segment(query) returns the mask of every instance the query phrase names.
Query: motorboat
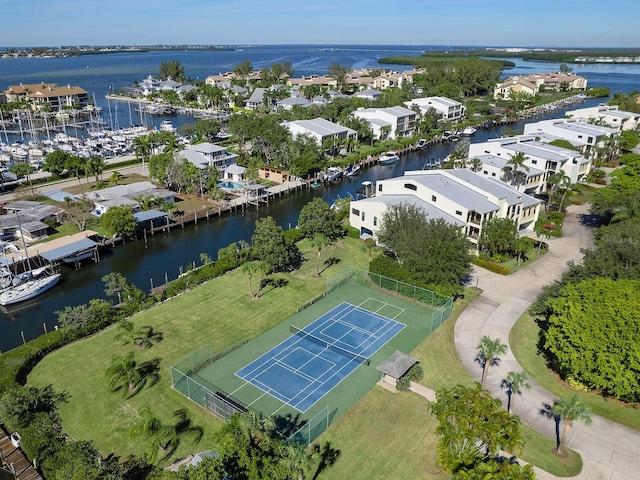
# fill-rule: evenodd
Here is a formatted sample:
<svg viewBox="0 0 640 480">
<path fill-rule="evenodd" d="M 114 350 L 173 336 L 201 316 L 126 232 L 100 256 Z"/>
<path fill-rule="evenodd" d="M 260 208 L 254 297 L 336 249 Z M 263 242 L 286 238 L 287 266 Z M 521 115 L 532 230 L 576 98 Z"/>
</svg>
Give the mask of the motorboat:
<svg viewBox="0 0 640 480">
<path fill-rule="evenodd" d="M 445 131 L 442 136 L 442 140 L 445 141 L 450 141 L 454 142 L 459 140 L 459 137 L 457 133 L 452 131 Z"/>
<path fill-rule="evenodd" d="M 344 171 L 344 175 L 347 177 L 353 177 L 359 174 L 361 170 L 361 166 L 357 164 L 349 164 Z"/>
<path fill-rule="evenodd" d="M 398 154 L 394 151 L 387 151 L 382 154 L 379 159 L 379 164 L 382 165 L 392 165 L 398 162 L 399 158 Z"/>
<path fill-rule="evenodd" d="M 418 150 L 422 150 L 428 146 L 428 140 L 424 139 L 419 139 L 416 143 L 415 145 L 415 149 Z"/>
<path fill-rule="evenodd" d="M 339 167 L 328 167 L 324 175 L 324 180 L 327 181 L 331 182 L 336 181 L 342 178 L 343 173 L 343 169 Z"/>
<path fill-rule="evenodd" d="M 475 127 L 471 126 L 467 126 L 462 130 L 461 134 L 464 136 L 472 136 L 477 130 Z"/>
</svg>

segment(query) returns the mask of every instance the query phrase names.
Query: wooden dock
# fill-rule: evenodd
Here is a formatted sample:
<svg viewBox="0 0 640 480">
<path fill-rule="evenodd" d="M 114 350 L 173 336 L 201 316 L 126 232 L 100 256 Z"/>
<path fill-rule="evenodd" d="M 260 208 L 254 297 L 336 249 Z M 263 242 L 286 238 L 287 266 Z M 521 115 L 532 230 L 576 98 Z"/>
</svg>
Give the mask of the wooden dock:
<svg viewBox="0 0 640 480">
<path fill-rule="evenodd" d="M 5 431 L 4 426 L 0 426 L 0 447 L 2 463 L 2 467 L 10 472 L 13 472 L 16 480 L 43 480 L 43 478 L 33 465 L 32 465 L 19 447 L 15 447 L 11 440 L 10 435 Z"/>
</svg>

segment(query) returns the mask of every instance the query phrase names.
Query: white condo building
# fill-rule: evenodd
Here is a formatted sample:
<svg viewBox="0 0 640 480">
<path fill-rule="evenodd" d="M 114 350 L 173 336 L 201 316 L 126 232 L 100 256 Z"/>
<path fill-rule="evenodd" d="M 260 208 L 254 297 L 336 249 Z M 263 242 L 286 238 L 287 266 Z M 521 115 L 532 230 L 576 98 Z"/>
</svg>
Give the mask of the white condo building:
<svg viewBox="0 0 640 480">
<path fill-rule="evenodd" d="M 541 203 L 538 199 L 525 194 L 498 180 L 464 169 L 456 170 L 406 171 L 404 176 L 377 181 L 375 191 L 375 196 L 350 202 L 350 225 L 358 229 L 362 235 L 370 235 L 375 238 L 380 228 L 383 215 L 389 206 L 407 203 L 423 208 L 428 218 L 441 219 L 458 227 L 473 243 L 477 243 L 484 222 L 495 217 L 510 218 L 516 222 L 519 230 L 532 227 L 538 217 Z"/>
<path fill-rule="evenodd" d="M 592 161 L 580 152 L 542 142 L 532 135 L 522 135 L 522 136 L 494 139 L 484 142 L 469 145 L 469 159 L 479 159 L 483 164 L 477 171 L 483 175 L 501 179 L 505 178 L 504 169 L 512 157 L 520 153 L 526 158 L 524 163 L 530 170 L 520 169 L 527 181 L 518 184 L 517 189 L 528 194 L 540 193 L 544 191 L 548 175 L 562 172 L 571 179 L 571 183 L 578 183 L 590 170 Z"/>
<path fill-rule="evenodd" d="M 391 139 L 407 136 L 411 136 L 415 130 L 416 114 L 414 111 L 400 106 L 380 108 L 360 108 L 352 113 L 353 116 L 366 120 L 372 129 L 374 137 L 382 140 Z"/>
<path fill-rule="evenodd" d="M 426 97 L 422 98 L 417 98 L 404 103 L 409 108 L 411 108 L 413 104 L 418 106 L 422 114 L 426 113 L 431 108 L 435 109 L 440 114 L 443 121 L 454 121 L 463 118 L 467 108 L 459 102 L 445 97 Z"/>
<path fill-rule="evenodd" d="M 620 110 L 617 105 L 601 105 L 592 107 L 582 108 L 566 112 L 566 118 L 583 119 L 587 122 L 593 122 L 602 123 L 614 128 L 618 128 L 621 130 L 635 130 L 640 124 L 640 113 L 631 112 Z"/>
<path fill-rule="evenodd" d="M 307 135 L 314 139 L 321 146 L 325 140 L 329 138 L 341 140 L 350 137 L 357 138 L 357 131 L 331 122 L 319 117 L 311 120 L 298 120 L 282 123 L 291 133 L 294 137 L 298 135 Z"/>
</svg>

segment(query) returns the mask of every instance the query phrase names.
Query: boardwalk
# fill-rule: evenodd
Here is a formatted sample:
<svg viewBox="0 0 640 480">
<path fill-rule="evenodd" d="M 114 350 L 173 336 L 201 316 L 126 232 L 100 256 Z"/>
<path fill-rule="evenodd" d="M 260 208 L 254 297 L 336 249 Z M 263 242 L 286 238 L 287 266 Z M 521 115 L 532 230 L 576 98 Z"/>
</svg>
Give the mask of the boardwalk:
<svg viewBox="0 0 640 480">
<path fill-rule="evenodd" d="M 32 464 L 28 460 L 20 448 L 15 447 L 12 443 L 9 434 L 5 431 L 4 427 L 0 427 L 0 450 L 2 454 L 3 467 L 14 471 L 18 480 L 42 480 L 43 478 Z"/>
</svg>

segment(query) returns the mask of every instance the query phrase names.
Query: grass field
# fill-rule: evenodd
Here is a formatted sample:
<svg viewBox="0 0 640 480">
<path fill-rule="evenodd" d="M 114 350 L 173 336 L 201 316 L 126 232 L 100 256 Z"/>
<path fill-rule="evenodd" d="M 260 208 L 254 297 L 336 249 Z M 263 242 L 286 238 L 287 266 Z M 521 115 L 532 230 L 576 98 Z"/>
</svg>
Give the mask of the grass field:
<svg viewBox="0 0 640 480">
<path fill-rule="evenodd" d="M 315 278 L 315 251 L 303 242 L 303 250 L 308 260 L 299 271 L 279 277 L 287 282 L 286 286 L 268 292 L 258 301 L 250 301 L 246 276 L 239 271 L 230 272 L 172 300 L 133 317 L 136 326 L 151 325 L 165 335 L 164 340 L 148 350 L 135 350 L 138 361 L 160 359 L 160 382 L 129 399 L 108 391 L 105 373 L 113 354 L 124 354 L 132 348 L 113 341 L 116 331 L 114 327 L 48 355 L 29 376 L 29 385 L 40 386 L 52 383 L 57 390 L 67 390 L 70 395 L 70 402 L 60 408 L 65 432 L 77 439 L 91 440 L 101 452 L 124 456 L 146 452 L 144 441 L 131 439 L 127 431 L 136 420 L 138 409 L 148 405 L 166 423 L 171 423 L 171 412 L 185 407 L 194 423 L 204 428 L 205 435 L 198 445 L 185 438 L 171 459 L 210 448 L 214 433 L 221 424 L 217 418 L 170 388 L 168 366 L 200 346 L 211 343 L 215 352 L 246 337 L 252 338 L 274 327 L 295 313 L 295 308 L 324 291 L 326 276 L 349 264 L 361 268 L 367 267 L 367 252 L 359 241 L 346 238 L 341 244 L 323 248 L 322 259 L 336 257 L 339 263 L 328 268 L 320 278 Z M 320 478 L 386 479 L 423 478 L 448 478 L 435 464 L 435 422 L 428 412 L 426 400 L 412 393 L 392 393 L 375 386 L 336 421 L 320 440 L 330 440 L 343 453 L 336 465 L 322 473 Z M 453 341 L 453 326 L 458 315 L 477 293 L 468 289 L 466 298 L 455 303 L 452 316 L 412 352 L 421 361 L 426 374 L 423 383 L 431 388 L 450 387 L 458 383 L 473 384 L 458 358 Z M 551 441 L 523 427 L 527 448 L 521 457 L 558 475 L 575 474 L 581 467 L 579 456 L 573 455 L 566 460 L 571 465 L 563 469 L 561 461 L 549 454 Z"/>
<path fill-rule="evenodd" d="M 640 409 L 625 405 L 615 400 L 606 398 L 596 393 L 578 392 L 570 387 L 551 371 L 547 367 L 544 357 L 538 353 L 537 343 L 539 336 L 539 328 L 531 314 L 524 313 L 512 329 L 510 339 L 514 354 L 518 361 L 531 377 L 548 390 L 559 397 L 566 397 L 577 394 L 584 403 L 590 407 L 593 413 L 636 430 L 640 430 Z"/>
<path fill-rule="evenodd" d="M 60 409 L 65 430 L 74 438 L 91 440 L 101 452 L 122 455 L 144 452 L 146 447 L 141 441 L 129 438 L 128 431 L 137 418 L 137 410 L 148 405 L 165 423 L 171 423 L 171 413 L 180 408 L 186 408 L 195 424 L 205 428 L 205 436 L 197 447 L 185 441 L 176 452 L 176 456 L 209 448 L 214 432 L 220 424 L 215 417 L 170 388 L 169 366 L 199 346 L 211 343 L 215 351 L 232 344 L 243 338 L 252 338 L 280 323 L 295 313 L 297 307 L 325 290 L 325 277 L 315 278 L 315 252 L 309 250 L 307 254 L 308 260 L 300 270 L 288 275 L 276 275 L 288 281 L 286 287 L 268 291 L 259 301 L 250 300 L 246 276 L 239 270 L 230 272 L 172 300 L 133 317 L 136 327 L 151 325 L 164 334 L 164 340 L 147 350 L 135 350 L 137 362 L 160 359 L 160 381 L 151 388 L 143 388 L 140 393 L 126 400 L 119 394 L 108 392 L 105 373 L 114 354 L 124 355 L 133 348 L 115 342 L 116 327 L 111 327 L 100 333 L 61 349 L 49 355 L 33 370 L 28 379 L 30 385 L 41 386 L 51 383 L 56 389 L 70 392 L 70 401 Z M 323 275 L 329 275 L 347 262 L 359 267 L 366 267 L 367 253 L 358 241 L 346 238 L 342 243 L 323 248 L 323 258 L 334 257 L 338 259 L 337 265 L 329 267 Z"/>
</svg>

